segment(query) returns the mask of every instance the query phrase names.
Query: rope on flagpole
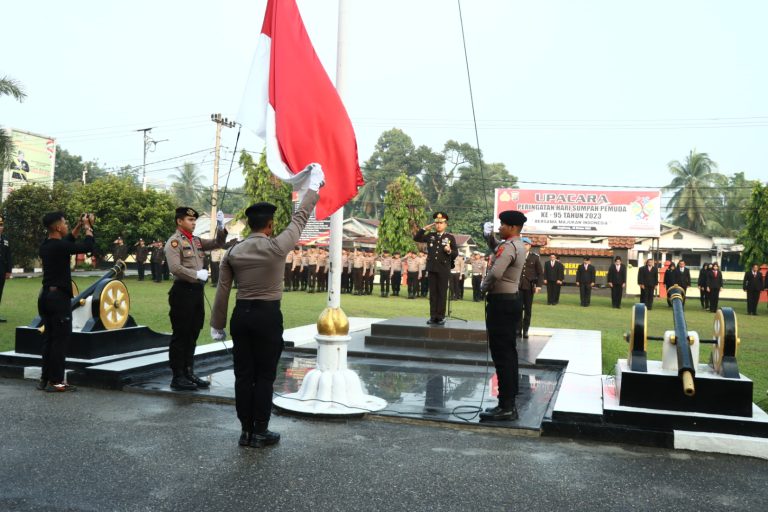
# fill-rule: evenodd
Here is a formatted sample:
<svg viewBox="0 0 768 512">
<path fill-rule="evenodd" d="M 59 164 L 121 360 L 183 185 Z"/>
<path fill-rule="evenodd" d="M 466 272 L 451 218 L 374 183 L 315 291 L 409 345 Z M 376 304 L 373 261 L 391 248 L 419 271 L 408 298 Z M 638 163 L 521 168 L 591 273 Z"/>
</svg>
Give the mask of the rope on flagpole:
<svg viewBox="0 0 768 512">
<path fill-rule="evenodd" d="M 492 216 L 493 214 L 489 207 L 486 189 L 486 182 L 483 169 L 479 137 L 472 85 L 467 49 L 463 18 L 461 6 L 461 0 L 457 1 L 463 46 L 469 90 L 474 130 L 476 140 L 477 154 L 477 164 L 480 171 L 481 181 L 481 185 L 483 194 L 485 209 L 486 216 Z"/>
<path fill-rule="evenodd" d="M 242 125 L 238 123 L 238 129 L 235 146 L 233 151 L 229 170 L 225 184 L 222 194 L 222 198 L 219 204 L 219 210 L 223 211 L 223 204 L 226 197 L 228 186 L 229 179 L 231 175 L 234 159 L 237 153 L 237 148 L 239 141 Z"/>
</svg>

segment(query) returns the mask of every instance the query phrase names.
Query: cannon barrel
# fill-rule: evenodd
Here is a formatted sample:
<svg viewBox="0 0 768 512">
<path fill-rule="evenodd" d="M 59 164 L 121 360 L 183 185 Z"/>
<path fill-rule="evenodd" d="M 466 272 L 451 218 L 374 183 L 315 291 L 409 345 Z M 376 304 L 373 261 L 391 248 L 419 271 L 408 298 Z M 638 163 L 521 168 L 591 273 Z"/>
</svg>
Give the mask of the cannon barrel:
<svg viewBox="0 0 768 512">
<path fill-rule="evenodd" d="M 115 277 L 121 277 L 126 267 L 125 263 L 121 260 L 118 260 L 113 267 L 112 267 L 94 283 L 80 293 L 75 297 L 71 299 L 71 310 L 75 310 L 85 304 L 85 299 L 91 295 L 100 283 L 106 280 L 110 280 Z"/>
<path fill-rule="evenodd" d="M 694 396 L 695 392 L 694 380 L 695 374 L 695 369 L 688 336 L 688 330 L 683 307 L 685 292 L 681 287 L 676 285 L 667 290 L 672 304 L 678 369 L 678 374 L 681 379 L 684 394 L 688 396 Z"/>
</svg>

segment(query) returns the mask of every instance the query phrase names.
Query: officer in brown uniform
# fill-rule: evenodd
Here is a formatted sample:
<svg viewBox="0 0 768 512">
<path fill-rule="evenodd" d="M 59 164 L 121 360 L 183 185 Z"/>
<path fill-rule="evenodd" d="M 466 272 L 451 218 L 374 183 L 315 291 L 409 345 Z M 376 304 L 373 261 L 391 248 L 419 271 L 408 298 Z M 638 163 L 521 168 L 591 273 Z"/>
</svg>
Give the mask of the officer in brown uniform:
<svg viewBox="0 0 768 512">
<path fill-rule="evenodd" d="M 391 263 L 391 282 L 392 292 L 393 296 L 399 296 L 399 294 L 402 278 L 402 265 L 401 256 L 399 252 L 394 252 Z"/>
<path fill-rule="evenodd" d="M 302 261 L 302 250 L 298 245 L 293 252 L 291 272 L 292 272 L 292 290 L 296 291 L 299 289 L 301 281 Z"/>
<path fill-rule="evenodd" d="M 292 290 L 293 263 L 294 255 L 294 251 L 289 251 L 286 256 L 285 260 L 284 275 L 284 291 L 287 292 Z"/>
<path fill-rule="evenodd" d="M 227 251 L 221 265 L 221 273 L 211 317 L 211 337 L 221 341 L 227 336 L 224 331 L 232 278 L 236 276 L 239 284 L 236 303 L 229 322 L 233 341 L 236 412 L 242 428 L 239 445 L 257 447 L 278 443 L 280 434 L 268 430 L 272 406 L 273 385 L 277 372 L 277 367 L 283 348 L 283 318 L 280 307 L 282 295 L 282 271 L 285 256 L 296 244 L 319 197 L 317 192 L 323 183 L 323 172 L 318 166 L 310 172 L 309 188 L 286 229 L 273 238 L 273 215 L 277 207 L 269 203 L 258 203 L 249 207 L 245 213 L 252 232 L 244 241 Z"/>
<path fill-rule="evenodd" d="M 341 264 L 342 268 L 341 283 L 341 293 L 350 293 L 350 259 L 349 254 L 347 250 L 343 250 Z"/>
<path fill-rule="evenodd" d="M 485 272 L 486 262 L 482 255 L 476 252 L 472 257 L 471 262 L 473 296 L 473 302 L 478 302 L 482 300 L 482 294 L 480 290 L 480 286 Z"/>
<path fill-rule="evenodd" d="M 328 253 L 323 249 L 318 249 L 317 263 L 318 285 L 318 291 L 323 292 L 327 291 L 328 275 Z"/>
<path fill-rule="evenodd" d="M 526 252 L 525 257 L 525 263 L 521 277 L 520 286 L 520 290 L 523 306 L 523 315 L 521 325 L 518 329 L 517 336 L 522 335 L 522 339 L 527 339 L 529 327 L 531 322 L 533 302 L 534 295 L 540 290 L 539 281 L 543 275 L 543 269 L 538 254 L 531 251 L 531 240 L 524 236 L 522 239 Z"/>
<path fill-rule="evenodd" d="M 480 420 L 487 421 L 514 420 L 518 418 L 515 400 L 518 389 L 519 376 L 516 343 L 516 330 L 521 321 L 522 303 L 519 291 L 519 284 L 525 261 L 525 249 L 519 234 L 527 218 L 519 211 L 506 210 L 499 215 L 501 223 L 499 231 L 502 240 L 498 241 L 492 233 L 492 223 L 488 222 L 484 227 L 484 234 L 487 238 L 489 247 L 493 252 L 488 270 L 481 284 L 481 291 L 487 293 L 486 314 L 486 324 L 489 347 L 496 370 L 498 381 L 498 406 L 480 413 Z"/>
<path fill-rule="evenodd" d="M 352 277 L 354 285 L 354 295 L 363 295 L 363 277 L 365 262 L 364 256 L 360 250 L 355 249 L 351 258 L 352 260 Z"/>
<path fill-rule="evenodd" d="M 317 250 L 311 247 L 308 252 L 308 283 L 307 288 L 309 293 L 315 293 L 317 284 Z"/>
<path fill-rule="evenodd" d="M 372 295 L 374 276 L 375 278 L 376 260 L 376 256 L 371 249 L 366 249 L 365 260 L 365 270 L 364 287 L 366 295 Z"/>
<path fill-rule="evenodd" d="M 378 259 L 381 265 L 380 272 L 380 293 L 382 297 L 389 297 L 390 285 L 392 259 L 388 251 L 384 249 L 382 256 Z"/>
<path fill-rule="evenodd" d="M 419 270 L 420 276 L 419 281 L 420 285 L 420 297 L 427 297 L 429 290 L 429 280 L 426 269 L 427 263 L 427 254 L 423 251 L 419 251 Z"/>
<path fill-rule="evenodd" d="M 165 244 L 164 253 L 170 271 L 175 277 L 174 282 L 169 292 L 170 318 L 173 333 L 169 348 L 169 361 L 173 374 L 171 388 L 175 390 L 194 390 L 208 387 L 209 383 L 194 374 L 193 369 L 196 341 L 205 318 L 204 303 L 204 285 L 208 278 L 208 271 L 203 269 L 204 251 L 223 246 L 226 241 L 227 232 L 223 228 L 223 212 L 217 214 L 218 228 L 216 239 L 201 239 L 193 235 L 198 214 L 194 209 L 187 207 L 176 208 L 176 231 Z"/>
</svg>

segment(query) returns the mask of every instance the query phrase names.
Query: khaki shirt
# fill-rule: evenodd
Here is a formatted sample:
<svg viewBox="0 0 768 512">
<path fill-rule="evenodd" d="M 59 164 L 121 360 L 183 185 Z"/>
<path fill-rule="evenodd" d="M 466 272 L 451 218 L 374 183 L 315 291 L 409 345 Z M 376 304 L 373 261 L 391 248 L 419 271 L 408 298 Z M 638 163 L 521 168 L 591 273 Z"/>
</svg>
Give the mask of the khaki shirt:
<svg viewBox="0 0 768 512">
<path fill-rule="evenodd" d="M 352 258 L 353 262 L 352 267 L 357 269 L 358 268 L 364 268 L 364 262 L 365 258 L 361 255 L 363 254 L 358 253 L 358 254 L 353 256 Z"/>
<path fill-rule="evenodd" d="M 392 266 L 392 258 L 389 256 L 382 256 L 380 259 L 381 266 L 381 270 L 387 272 L 385 271 L 390 271 Z"/>
<path fill-rule="evenodd" d="M 342 262 L 341 264 L 343 273 L 344 272 L 348 272 L 350 268 L 350 264 L 349 257 L 348 255 L 342 255 Z"/>
<path fill-rule="evenodd" d="M 427 262 L 427 256 L 426 255 L 418 257 L 419 263 L 419 271 L 423 274 L 421 275 L 425 274 L 426 270 Z"/>
<path fill-rule="evenodd" d="M 401 272 L 402 266 L 402 261 L 399 257 L 395 259 L 393 256 L 391 263 L 391 268 L 392 272 Z"/>
<path fill-rule="evenodd" d="M 464 259 L 462 256 L 457 256 L 455 260 L 454 261 L 454 266 L 452 270 L 450 271 L 453 273 L 463 274 L 465 268 Z"/>
<path fill-rule="evenodd" d="M 283 291 L 283 278 L 284 258 L 296 245 L 311 213 L 319 198 L 317 192 L 310 190 L 306 194 L 299 207 L 293 215 L 291 222 L 285 230 L 275 237 L 269 237 L 262 233 L 253 233 L 240 243 L 227 251 L 222 261 L 216 295 L 212 309 L 210 326 L 219 329 L 225 328 L 229 297 L 233 280 L 236 276 L 238 285 L 237 300 L 281 300 Z"/>
<path fill-rule="evenodd" d="M 471 266 L 473 276 L 474 275 L 483 275 L 485 269 L 486 263 L 484 259 L 480 258 L 472 259 Z"/>
<path fill-rule="evenodd" d="M 411 258 L 409 257 L 405 259 L 405 263 L 407 267 L 407 272 L 410 273 L 419 273 L 419 257 L 415 257 Z"/>
<path fill-rule="evenodd" d="M 324 253 L 321 253 L 321 254 L 317 256 L 317 263 L 318 269 L 325 268 L 327 265 L 328 256 Z"/>
<path fill-rule="evenodd" d="M 293 261 L 293 253 L 292 251 L 288 253 L 285 260 L 286 265 L 291 265 L 292 267 Z"/>
<path fill-rule="evenodd" d="M 169 238 L 164 247 L 164 253 L 170 271 L 178 280 L 191 283 L 198 283 L 197 271 L 203 269 L 205 251 L 223 246 L 226 242 L 227 230 L 218 230 L 216 240 L 208 239 L 201 239 L 193 235 L 191 242 L 179 229 Z"/>
<path fill-rule="evenodd" d="M 512 293 L 517 293 L 519 289 L 520 278 L 525 262 L 525 248 L 520 237 L 513 237 L 500 243 L 492 234 L 488 239 L 489 246 L 494 252 L 491 257 L 490 267 L 481 284 L 481 290 L 487 290 L 489 294 Z"/>
</svg>

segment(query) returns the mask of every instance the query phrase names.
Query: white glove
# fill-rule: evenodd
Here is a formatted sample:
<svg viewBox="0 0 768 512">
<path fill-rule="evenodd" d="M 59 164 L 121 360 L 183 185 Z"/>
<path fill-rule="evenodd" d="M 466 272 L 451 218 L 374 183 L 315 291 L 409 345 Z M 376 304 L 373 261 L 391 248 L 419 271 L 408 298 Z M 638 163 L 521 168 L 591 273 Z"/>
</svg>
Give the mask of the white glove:
<svg viewBox="0 0 768 512">
<path fill-rule="evenodd" d="M 212 326 L 210 330 L 211 338 L 215 341 L 224 341 L 226 338 L 226 331 L 223 329 L 218 329 L 213 327 Z"/>
<path fill-rule="evenodd" d="M 308 188 L 311 190 L 318 191 L 324 184 L 324 173 L 321 167 L 315 163 L 310 171 L 309 184 Z"/>
<path fill-rule="evenodd" d="M 224 215 L 223 211 L 219 210 L 216 215 L 217 225 L 219 229 L 223 229 L 224 223 Z"/>
<path fill-rule="evenodd" d="M 485 222 L 483 226 L 483 230 L 484 236 L 488 236 L 492 233 L 493 229 L 493 222 L 488 221 L 490 222 Z"/>
<path fill-rule="evenodd" d="M 197 279 L 204 282 L 207 281 L 209 275 L 208 270 L 204 269 L 201 269 L 196 272 Z"/>
</svg>

